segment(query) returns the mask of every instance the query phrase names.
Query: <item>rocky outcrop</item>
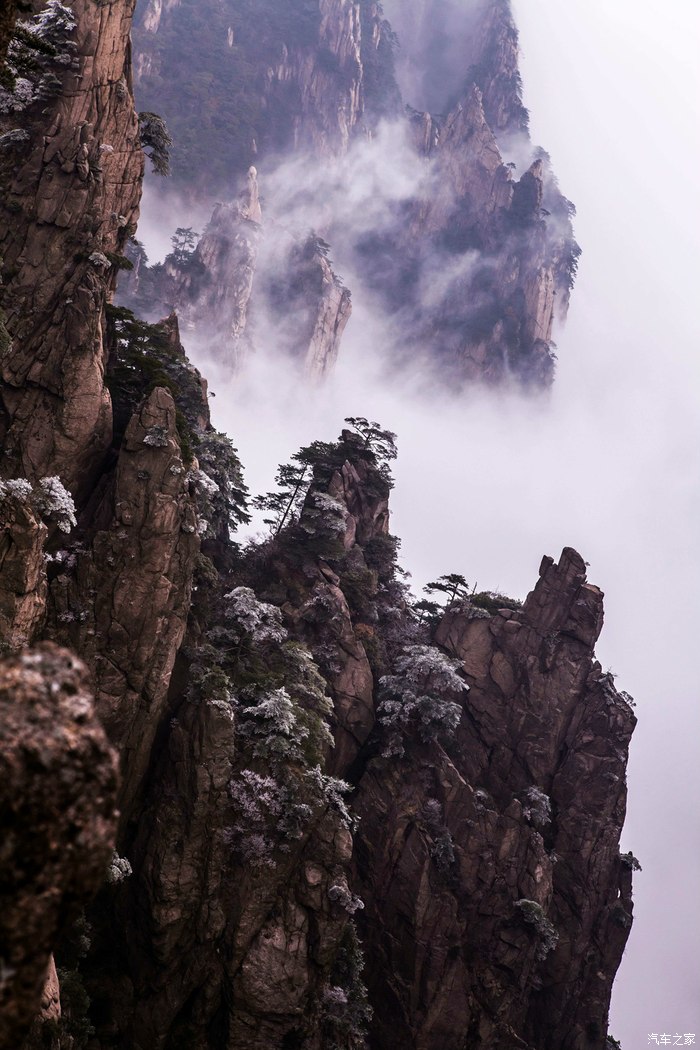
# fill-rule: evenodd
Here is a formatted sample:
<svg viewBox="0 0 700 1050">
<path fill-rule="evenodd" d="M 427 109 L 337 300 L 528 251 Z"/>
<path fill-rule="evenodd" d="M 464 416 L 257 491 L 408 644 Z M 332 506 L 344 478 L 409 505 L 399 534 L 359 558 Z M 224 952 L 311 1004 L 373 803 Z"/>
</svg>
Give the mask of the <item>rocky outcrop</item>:
<svg viewBox="0 0 700 1050">
<path fill-rule="evenodd" d="M 383 1006 L 376 1011 L 371 1045 L 381 1048 L 400 1044 L 428 1049 L 464 1045 L 505 1050 L 515 1045 L 554 1050 L 604 1046 L 611 986 L 631 924 L 630 871 L 619 853 L 619 834 L 624 819 L 627 746 L 636 721 L 630 707 L 594 658 L 592 650 L 602 625 L 602 593 L 586 582 L 585 565 L 577 553 L 567 548 L 558 563 L 544 559 L 539 582 L 519 612 L 507 608 L 490 617 L 471 607 L 447 612 L 434 640 L 461 663 L 468 686 L 463 714 L 452 740 L 428 746 L 412 740 L 402 761 L 376 758 L 360 782 L 356 804 L 361 820 L 356 865 L 359 891 L 367 904 L 360 930 L 369 959 L 370 1000 Z"/>
<path fill-rule="evenodd" d="M 120 806 L 125 819 L 132 815 L 132 803 L 148 767 L 153 742 L 161 720 L 175 658 L 185 633 L 195 559 L 199 548 L 195 504 L 183 462 L 173 399 L 169 391 L 157 387 L 138 409 L 127 428 L 112 482 L 94 514 L 99 527 L 89 550 L 75 551 L 52 583 L 52 607 L 55 635 L 86 656 L 95 673 L 97 710 L 122 759 L 123 779 Z"/>
<path fill-rule="evenodd" d="M 291 148 L 308 148 L 321 157 L 343 154 L 361 121 L 364 107 L 361 50 L 361 5 L 355 0 L 322 0 L 312 5 L 293 0 L 282 11 L 273 4 L 221 4 L 206 0 L 201 6 L 202 20 L 193 25 L 186 4 L 153 2 L 145 5 L 135 28 L 136 86 L 144 107 L 163 113 L 177 139 L 185 143 L 174 159 L 174 179 L 211 196 L 229 192 L 231 177 L 241 176 L 251 164 L 259 164 L 264 156 Z M 173 48 L 186 38 L 198 57 L 198 70 L 210 78 L 209 103 L 203 108 L 195 76 L 173 76 Z M 372 44 L 376 56 L 379 38 Z"/>
<path fill-rule="evenodd" d="M 120 286 L 118 302 L 142 313 L 144 306 L 151 317 L 174 307 L 189 338 L 234 372 L 239 371 L 256 348 L 269 350 L 272 341 L 276 353 L 301 369 L 312 383 L 331 373 L 339 353 L 342 336 L 352 312 L 351 294 L 333 268 L 327 243 L 311 233 L 302 243 L 275 225 L 263 225 L 256 168 L 251 168 L 238 202 L 217 205 L 200 241 L 191 252 L 173 251 L 161 266 L 147 267 L 138 253 L 134 255 L 135 269 Z"/>
<path fill-rule="evenodd" d="M 70 36 L 72 63 L 62 67 L 60 93 L 47 101 L 31 104 L 21 119 L 25 135 L 12 149 L 3 150 L 0 252 L 3 262 L 0 301 L 11 343 L 1 362 L 3 475 L 34 479 L 57 474 L 71 491 L 87 488 L 110 442 L 109 398 L 104 388 L 103 311 L 130 228 L 135 229 L 143 164 L 131 94 L 128 39 L 133 0 L 101 5 L 79 0 L 71 6 L 76 25 Z"/>
<path fill-rule="evenodd" d="M 240 201 L 232 204 L 218 204 L 194 254 L 181 266 L 174 261 L 166 265 L 166 273 L 172 283 L 172 302 L 178 312 L 184 327 L 196 333 L 198 338 L 209 342 L 216 357 L 236 368 L 251 350 L 251 342 L 248 332 L 248 315 L 255 274 L 262 215 L 259 204 L 255 169 L 250 170 L 248 191 Z"/>
<path fill-rule="evenodd" d="M 319 24 L 289 7 L 291 24 L 277 12 L 269 40 L 252 39 L 245 25 L 234 33 L 234 51 L 253 65 L 266 61 L 264 105 L 259 103 L 257 80 L 241 106 L 271 128 L 277 118 L 294 134 L 273 146 L 254 133 L 255 145 L 238 150 L 263 168 L 294 157 L 297 162 L 277 180 L 287 188 L 266 206 L 268 223 L 259 252 L 256 237 L 232 214 L 225 230 L 217 214 L 195 255 L 184 267 L 172 258 L 145 277 L 155 299 L 181 310 L 188 324 L 214 326 L 214 350 L 227 361 L 240 359 L 253 341 L 256 310 L 263 342 L 295 360 L 305 359 L 307 374 L 315 380 L 332 369 L 349 312 L 349 295 L 319 256 L 311 266 L 308 249 L 290 229 L 312 227 L 342 252 L 342 265 L 353 269 L 356 295 L 390 318 L 390 330 L 396 333 L 396 369 L 404 368 L 407 353 L 447 385 L 516 383 L 532 390 L 550 386 L 554 378 L 553 323 L 565 319 L 579 254 L 571 226 L 573 208 L 558 189 L 547 157 L 530 143 L 518 67 L 518 37 L 509 1 L 418 0 L 386 8 L 400 29 L 400 48 L 380 3 L 321 3 Z M 372 138 L 382 117 L 391 121 L 428 162 L 421 181 L 419 159 L 402 158 L 394 179 L 411 178 L 417 187 L 414 198 L 397 204 L 365 168 L 388 163 L 381 147 L 373 159 L 361 137 Z M 201 60 L 227 83 L 242 91 L 234 62 L 219 66 L 209 48 Z M 189 188 L 203 193 L 212 163 L 186 173 Z M 403 113 L 393 70 L 397 52 L 404 98 L 428 108 Z M 180 32 L 184 10 L 173 9 L 166 51 Z M 370 227 L 344 205 L 347 196 L 376 218 Z M 157 83 L 158 109 L 170 96 L 166 73 Z M 207 144 L 210 154 L 220 162 L 228 147 L 218 139 Z M 345 174 L 334 168 L 334 158 L 354 150 Z M 156 48 L 160 30 L 141 40 L 147 56 Z M 142 305 L 150 296 L 135 297 L 125 283 L 123 302 Z M 190 129 L 207 138 L 205 126 L 193 116 Z M 298 181 L 302 184 L 297 195 L 288 191 Z"/>
<path fill-rule="evenodd" d="M 300 364 L 307 379 L 313 383 L 321 380 L 332 372 L 339 354 L 342 336 L 352 312 L 351 293 L 334 270 L 329 255 L 330 246 L 318 236 L 310 235 L 303 244 L 292 242 L 281 258 L 273 251 L 267 267 L 263 264 L 257 276 L 258 292 L 252 307 L 263 312 L 267 320 L 273 322 L 278 350 L 290 361 Z"/>
<path fill-rule="evenodd" d="M 20 495 L 14 494 L 6 489 L 0 496 L 0 639 L 13 651 L 31 642 L 44 614 L 47 588 L 44 545 L 48 530 L 39 517 L 36 510 Z"/>
<path fill-rule="evenodd" d="M 1 786 L 0 817 L 3 829 L 3 864 L 0 878 L 2 954 L 0 960 L 0 1046 L 5 1050 L 17 1050 L 40 1007 L 46 976 L 56 978 L 51 952 L 77 914 L 103 881 L 115 835 L 116 757 L 96 719 L 86 668 L 69 653 L 47 642 L 0 665 L 0 782 Z M 47 1017 L 55 1014 L 56 980 L 44 990 Z"/>
</svg>

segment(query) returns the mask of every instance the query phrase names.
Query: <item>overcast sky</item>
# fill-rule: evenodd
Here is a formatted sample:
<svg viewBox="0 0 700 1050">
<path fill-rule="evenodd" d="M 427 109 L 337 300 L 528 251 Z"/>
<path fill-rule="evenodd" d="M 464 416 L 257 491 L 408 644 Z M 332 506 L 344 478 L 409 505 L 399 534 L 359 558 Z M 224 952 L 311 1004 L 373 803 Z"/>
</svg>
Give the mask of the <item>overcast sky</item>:
<svg viewBox="0 0 700 1050">
<path fill-rule="evenodd" d="M 578 206 L 576 230 L 584 252 L 568 326 L 558 334 L 559 373 L 551 399 L 533 404 L 516 397 L 480 397 L 451 401 L 421 389 L 420 376 L 387 386 L 376 377 L 374 364 L 382 339 L 381 324 L 357 295 L 335 381 L 315 396 L 261 356 L 250 375 L 231 386 L 211 373 L 216 421 L 239 445 L 253 491 L 270 488 L 275 465 L 305 442 L 336 436 L 346 414 L 374 417 L 400 434 L 392 528 L 403 540 L 403 561 L 419 586 L 443 572 L 461 572 L 472 582 L 523 597 L 534 585 L 541 556 L 574 545 L 590 563 L 589 578 L 606 592 L 606 622 L 597 655 L 637 701 L 638 726 L 631 751 L 629 815 L 622 846 L 640 858 L 644 871 L 636 877 L 636 920 L 615 991 L 611 1032 L 630 1050 L 648 1046 L 648 1033 L 700 1033 L 699 940 L 700 928 L 699 711 L 700 591 L 698 458 L 700 454 L 700 350 L 698 314 L 700 211 L 697 183 L 700 149 L 698 128 L 700 3 L 690 0 L 514 0 L 523 51 L 522 69 L 534 140 L 550 151 L 562 189 Z"/>
<path fill-rule="evenodd" d="M 590 425 L 597 430 L 581 483 L 596 508 L 572 525 L 596 580 L 606 591 L 606 626 L 598 649 L 618 674 L 618 685 L 635 695 L 640 722 L 631 747 L 629 816 L 623 842 L 640 858 L 644 871 L 636 877 L 636 921 L 614 993 L 611 1030 L 628 1050 L 648 1045 L 648 1033 L 695 1033 L 700 1044 L 700 806 L 700 694 L 697 656 L 700 612 L 700 331 L 698 300 L 700 269 L 700 197 L 697 186 L 700 159 L 699 76 L 700 5 L 694 0 L 514 0 L 521 35 L 526 101 L 531 110 L 533 137 L 548 146 L 564 190 L 578 205 L 577 231 L 585 252 L 568 329 L 559 337 L 561 368 L 555 399 L 590 407 Z"/>
</svg>

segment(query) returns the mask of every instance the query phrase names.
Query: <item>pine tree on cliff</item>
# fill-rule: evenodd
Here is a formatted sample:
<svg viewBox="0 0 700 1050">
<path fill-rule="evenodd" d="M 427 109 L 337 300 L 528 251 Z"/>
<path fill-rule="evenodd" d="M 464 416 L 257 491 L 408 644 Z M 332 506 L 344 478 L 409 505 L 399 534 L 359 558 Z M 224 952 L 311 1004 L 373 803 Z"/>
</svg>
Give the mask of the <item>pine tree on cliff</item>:
<svg viewBox="0 0 700 1050">
<path fill-rule="evenodd" d="M 470 597 L 469 585 L 464 577 L 459 574 L 452 573 L 440 576 L 437 580 L 427 584 L 424 588 L 424 591 L 429 594 L 437 592 L 447 595 L 446 609 L 450 607 L 457 602 L 466 600 Z"/>
</svg>

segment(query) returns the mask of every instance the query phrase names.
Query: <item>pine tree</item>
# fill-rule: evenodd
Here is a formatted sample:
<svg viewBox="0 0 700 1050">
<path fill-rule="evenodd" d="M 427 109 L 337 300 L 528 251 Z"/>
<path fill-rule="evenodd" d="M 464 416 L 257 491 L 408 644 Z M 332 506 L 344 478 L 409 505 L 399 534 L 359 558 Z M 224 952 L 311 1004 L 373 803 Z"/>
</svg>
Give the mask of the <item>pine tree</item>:
<svg viewBox="0 0 700 1050">
<path fill-rule="evenodd" d="M 470 595 L 469 586 L 465 578 L 461 575 L 452 573 L 440 576 L 437 580 L 427 584 L 424 588 L 424 591 L 429 594 L 437 592 L 442 593 L 447 595 L 447 599 L 446 608 L 450 608 L 455 602 L 463 601 L 468 599 Z"/>
</svg>

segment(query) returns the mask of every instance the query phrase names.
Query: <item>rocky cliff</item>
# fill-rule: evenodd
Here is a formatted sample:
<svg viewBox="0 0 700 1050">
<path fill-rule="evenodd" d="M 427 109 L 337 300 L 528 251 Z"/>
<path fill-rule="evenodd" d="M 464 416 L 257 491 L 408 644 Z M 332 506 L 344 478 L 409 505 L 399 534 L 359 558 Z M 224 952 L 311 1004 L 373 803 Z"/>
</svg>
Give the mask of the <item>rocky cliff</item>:
<svg viewBox="0 0 700 1050">
<path fill-rule="evenodd" d="M 240 205 L 228 205 L 229 224 L 222 225 L 219 205 L 193 260 L 194 270 L 172 283 L 173 256 L 150 272 L 139 262 L 153 299 L 176 304 L 184 313 L 209 317 L 224 361 L 240 362 L 239 343 L 249 304 L 263 334 L 245 336 L 248 347 L 272 344 L 281 356 L 302 357 L 306 333 L 289 337 L 300 305 L 289 302 L 282 318 L 265 290 L 272 281 L 279 289 L 281 264 L 295 282 L 300 256 L 286 245 L 291 235 L 299 248 L 309 233 L 328 242 L 342 272 L 352 272 L 352 292 L 380 317 L 394 344 L 378 349 L 396 369 L 428 365 L 441 382 L 504 384 L 512 381 L 534 389 L 550 386 L 554 376 L 553 323 L 565 319 L 579 253 L 572 230 L 573 207 L 559 191 L 547 155 L 530 142 L 518 66 L 518 37 L 508 1 L 386 5 L 401 31 L 398 39 L 380 3 L 354 2 L 274 6 L 266 32 L 258 38 L 237 6 L 218 5 L 201 21 L 187 4 L 146 6 L 135 46 L 142 75 L 136 86 L 146 106 L 173 114 L 177 145 L 173 155 L 175 178 L 203 201 L 243 183 L 242 163 L 256 164 L 269 220 L 262 226 L 263 254 L 252 249 L 260 234 L 233 220 Z M 347 312 L 336 294 L 318 304 L 310 354 L 312 376 L 329 370 L 338 354 Z M 186 47 L 198 70 L 190 82 L 173 63 L 174 46 Z M 122 302 L 141 306 L 131 283 L 123 283 Z M 210 88 L 203 118 L 199 91 L 205 72 Z M 241 24 L 215 37 L 213 26 L 223 19 Z M 187 118 L 190 89 L 201 112 Z M 315 292 L 308 291 L 306 309 L 314 311 Z"/>
<path fill-rule="evenodd" d="M 442 608 L 418 611 L 398 569 L 389 519 L 394 434 L 352 417 L 336 442 L 312 442 L 279 468 L 276 490 L 257 499 L 271 526 L 267 539 L 241 547 L 234 539 L 248 506 L 236 449 L 210 424 L 205 381 L 185 355 L 175 314 L 154 324 L 109 301 L 138 206 L 143 161 L 130 84 L 129 33 L 132 3 L 48 2 L 14 30 L 2 86 L 2 478 L 0 482 L 0 627 L 5 658 L 0 674 L 3 854 L 3 941 L 0 950 L 0 1050 L 111 1050 L 244 1050 L 477 1047 L 541 1050 L 605 1050 L 611 985 L 631 925 L 631 856 L 618 853 L 625 806 L 625 764 L 634 715 L 592 652 L 602 625 L 602 597 L 574 550 L 542 562 L 539 580 L 524 604 L 497 596 L 453 593 Z M 441 236 L 463 211 L 505 267 L 509 257 L 518 299 L 547 300 L 547 281 L 530 286 L 533 244 L 552 250 L 537 213 L 551 188 L 544 162 L 534 161 L 516 182 L 495 157 L 485 112 L 486 85 L 473 85 L 444 124 L 428 114 L 417 120 L 442 174 L 433 194 L 407 203 L 405 227 Z M 256 322 L 253 270 L 263 217 L 253 172 L 235 205 L 222 205 L 195 250 L 186 236 L 164 273 L 192 332 L 216 309 L 222 335 L 241 345 Z M 295 272 L 269 264 L 259 288 L 286 326 L 287 349 L 314 376 L 329 366 L 349 310 L 348 294 L 330 267 L 328 243 L 315 235 L 285 241 Z M 353 48 L 366 25 L 377 47 L 389 36 L 378 5 L 303 7 L 322 38 L 348 58 L 347 91 L 354 91 Z M 451 163 L 449 143 L 477 137 L 473 169 Z M 148 5 L 145 31 L 162 30 L 178 3 Z M 493 175 L 486 191 L 476 170 Z"/>
</svg>

